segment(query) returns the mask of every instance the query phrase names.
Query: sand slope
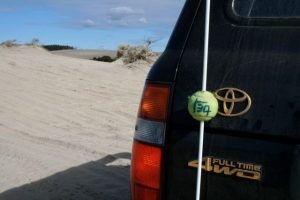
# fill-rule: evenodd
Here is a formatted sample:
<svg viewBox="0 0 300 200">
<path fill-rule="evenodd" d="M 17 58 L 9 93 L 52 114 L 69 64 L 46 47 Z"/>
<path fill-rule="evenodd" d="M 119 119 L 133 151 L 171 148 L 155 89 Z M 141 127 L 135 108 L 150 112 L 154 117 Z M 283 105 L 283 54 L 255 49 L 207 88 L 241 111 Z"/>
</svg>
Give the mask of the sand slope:
<svg viewBox="0 0 300 200">
<path fill-rule="evenodd" d="M 91 50 L 81 49 L 74 49 L 70 50 L 63 50 L 51 51 L 51 53 L 57 55 L 61 55 L 70 57 L 86 59 L 90 59 L 90 60 L 94 58 L 95 57 L 109 56 L 112 58 L 116 57 L 117 53 L 116 51 L 108 50 L 95 50 L 89 49 Z"/>
<path fill-rule="evenodd" d="M 43 49 L 24 47 L 0 48 L 0 178 L 0 199 L 125 199 L 129 199 L 129 171 L 131 144 L 137 109 L 146 74 L 150 67 L 140 65 L 130 68 L 125 67 L 118 61 L 112 64 L 66 57 L 51 54 Z"/>
</svg>

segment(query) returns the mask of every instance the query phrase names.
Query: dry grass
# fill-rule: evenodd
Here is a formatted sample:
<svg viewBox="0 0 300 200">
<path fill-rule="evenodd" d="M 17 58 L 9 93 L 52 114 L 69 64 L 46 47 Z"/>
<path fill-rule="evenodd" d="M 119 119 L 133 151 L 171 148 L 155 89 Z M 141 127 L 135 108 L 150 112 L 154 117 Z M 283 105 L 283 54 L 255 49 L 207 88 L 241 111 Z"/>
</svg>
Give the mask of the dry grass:
<svg viewBox="0 0 300 200">
<path fill-rule="evenodd" d="M 149 62 L 149 63 L 152 62 L 153 58 L 153 57 L 158 56 L 147 46 L 134 46 L 126 45 L 122 45 L 118 47 L 117 53 L 117 57 L 122 59 L 125 65 L 126 64 L 133 63 L 139 60 L 143 60 Z"/>
<path fill-rule="evenodd" d="M 19 45 L 15 39 L 11 40 L 7 40 L 1 43 L 0 42 L 0 46 L 9 48 L 12 47 L 20 46 L 20 43 Z"/>
</svg>

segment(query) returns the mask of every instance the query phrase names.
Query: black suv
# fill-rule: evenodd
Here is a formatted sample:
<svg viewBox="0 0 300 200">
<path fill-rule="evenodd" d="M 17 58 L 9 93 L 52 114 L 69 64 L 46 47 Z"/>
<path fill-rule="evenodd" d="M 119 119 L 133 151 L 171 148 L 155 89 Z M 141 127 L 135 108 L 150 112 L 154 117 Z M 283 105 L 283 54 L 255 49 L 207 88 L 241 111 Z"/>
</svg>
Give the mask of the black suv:
<svg viewBox="0 0 300 200">
<path fill-rule="evenodd" d="M 300 200 L 300 0 L 211 0 L 211 16 L 207 90 L 213 91 L 219 102 L 219 114 L 205 125 L 204 151 L 202 167 L 202 175 L 201 200 Z M 202 77 L 205 10 L 205 0 L 187 0 L 170 40 L 164 52 L 148 74 L 139 110 L 134 139 L 132 154 L 131 179 L 132 200 L 195 200 L 196 185 L 199 132 L 199 123 L 189 115 L 187 107 L 188 96 L 201 89 Z"/>
</svg>

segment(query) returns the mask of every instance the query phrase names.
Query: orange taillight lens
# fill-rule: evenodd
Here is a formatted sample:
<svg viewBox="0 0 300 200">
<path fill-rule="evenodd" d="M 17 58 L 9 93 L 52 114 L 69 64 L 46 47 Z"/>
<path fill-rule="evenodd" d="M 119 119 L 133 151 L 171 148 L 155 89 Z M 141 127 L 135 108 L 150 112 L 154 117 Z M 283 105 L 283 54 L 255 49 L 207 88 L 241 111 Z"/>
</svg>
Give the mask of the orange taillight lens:
<svg viewBox="0 0 300 200">
<path fill-rule="evenodd" d="M 145 87 L 139 110 L 139 117 L 146 119 L 156 120 L 161 121 L 165 121 L 167 117 L 167 111 L 169 100 L 170 90 L 170 86 L 166 85 L 158 84 L 147 84 Z"/>
</svg>

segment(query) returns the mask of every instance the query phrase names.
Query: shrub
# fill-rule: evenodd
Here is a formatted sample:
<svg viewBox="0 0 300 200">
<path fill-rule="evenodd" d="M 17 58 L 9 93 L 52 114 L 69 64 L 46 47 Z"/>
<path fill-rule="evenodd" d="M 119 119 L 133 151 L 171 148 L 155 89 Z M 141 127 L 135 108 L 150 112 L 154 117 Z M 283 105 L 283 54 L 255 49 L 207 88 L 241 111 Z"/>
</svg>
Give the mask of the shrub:
<svg viewBox="0 0 300 200">
<path fill-rule="evenodd" d="M 32 42 L 30 42 L 25 45 L 32 46 L 40 46 L 40 42 L 38 38 L 34 38 L 30 41 Z"/>
<path fill-rule="evenodd" d="M 14 39 L 12 40 L 7 40 L 1 43 L 0 45 L 6 47 L 13 47 L 18 46 L 20 45 L 16 42 L 18 41 Z"/>
<path fill-rule="evenodd" d="M 97 61 L 108 62 L 112 62 L 116 60 L 114 59 L 109 56 L 103 56 L 101 57 L 95 57 L 91 60 Z"/>
<path fill-rule="evenodd" d="M 50 51 L 61 50 L 75 49 L 74 47 L 66 45 L 59 45 L 55 44 L 53 45 L 43 45 L 42 47 Z"/>
<path fill-rule="evenodd" d="M 122 45 L 121 47 L 120 45 L 117 51 L 117 56 L 118 58 L 122 57 L 124 63 L 127 64 L 136 62 L 138 60 L 144 60 L 148 62 L 151 62 L 151 58 L 156 55 L 152 51 L 148 46 L 138 46 Z"/>
<path fill-rule="evenodd" d="M 125 55 L 125 51 L 126 53 L 130 47 L 129 45 L 120 45 L 117 50 L 117 58 L 120 58 L 124 56 Z"/>
</svg>

